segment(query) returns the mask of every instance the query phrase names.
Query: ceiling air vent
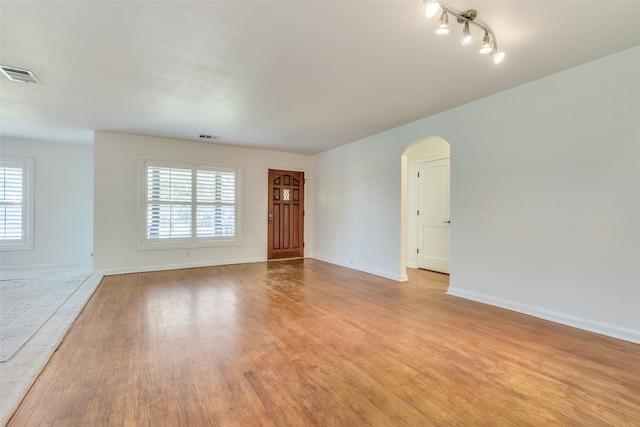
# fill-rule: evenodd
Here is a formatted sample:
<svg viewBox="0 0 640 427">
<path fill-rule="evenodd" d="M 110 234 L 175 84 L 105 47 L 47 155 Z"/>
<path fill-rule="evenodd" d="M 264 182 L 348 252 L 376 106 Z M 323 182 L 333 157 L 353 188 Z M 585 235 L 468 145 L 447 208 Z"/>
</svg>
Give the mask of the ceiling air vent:
<svg viewBox="0 0 640 427">
<path fill-rule="evenodd" d="M 25 83 L 32 83 L 41 84 L 35 75 L 31 71 L 8 66 L 0 66 L 0 69 L 5 76 L 10 80 Z"/>
<path fill-rule="evenodd" d="M 209 134 L 200 134 L 199 137 L 201 141 L 201 142 L 214 143 L 217 138 L 218 140 L 218 136 L 214 136 Z"/>
</svg>

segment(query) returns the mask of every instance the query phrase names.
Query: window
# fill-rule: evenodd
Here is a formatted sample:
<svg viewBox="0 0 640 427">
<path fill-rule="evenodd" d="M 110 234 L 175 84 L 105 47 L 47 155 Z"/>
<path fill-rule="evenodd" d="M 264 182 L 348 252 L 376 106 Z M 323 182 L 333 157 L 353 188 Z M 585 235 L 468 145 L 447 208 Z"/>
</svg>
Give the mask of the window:
<svg viewBox="0 0 640 427">
<path fill-rule="evenodd" d="M 143 246 L 151 246 L 159 244 L 234 244 L 238 239 L 238 225 L 237 180 L 238 173 L 236 169 L 168 162 L 158 162 L 144 159 L 144 229 Z"/>
<path fill-rule="evenodd" d="M 31 221 L 33 204 L 31 199 L 32 195 L 30 190 L 32 181 L 33 159 L 3 157 L 0 161 L 0 246 L 3 251 L 20 250 L 29 250 L 33 248 L 32 231 L 32 225 Z"/>
</svg>

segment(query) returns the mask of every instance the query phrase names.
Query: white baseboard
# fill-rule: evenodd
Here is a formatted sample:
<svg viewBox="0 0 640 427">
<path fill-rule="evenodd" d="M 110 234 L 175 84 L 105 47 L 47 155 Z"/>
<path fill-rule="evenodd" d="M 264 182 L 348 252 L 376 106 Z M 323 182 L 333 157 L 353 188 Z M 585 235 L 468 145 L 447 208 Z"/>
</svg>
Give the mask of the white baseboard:
<svg viewBox="0 0 640 427">
<path fill-rule="evenodd" d="M 246 259 L 217 261 L 212 261 L 192 263 L 168 264 L 145 266 L 136 266 L 120 268 L 96 270 L 93 274 L 101 274 L 106 276 L 111 275 L 137 273 L 180 269 L 206 267 L 224 265 L 241 264 L 267 261 L 265 258 L 250 258 Z"/>
<path fill-rule="evenodd" d="M 0 266 L 0 270 L 8 272 L 24 271 L 47 270 L 85 270 L 91 272 L 93 269 L 93 263 L 61 263 L 59 264 L 47 264 L 31 265 L 9 266 Z"/>
<path fill-rule="evenodd" d="M 640 344 L 640 331 L 636 331 L 621 327 L 552 311 L 537 307 L 519 303 L 477 293 L 449 288 L 447 294 L 510 310 L 557 323 L 600 334 L 634 343 Z"/>
<path fill-rule="evenodd" d="M 155 265 L 147 266 L 138 266 L 110 269 L 95 270 L 93 274 L 100 274 L 106 276 L 110 275 L 125 274 L 170 270 L 213 266 L 239 264 L 262 262 L 268 261 L 266 258 L 252 258 L 248 259 L 228 260 L 217 262 L 208 262 Z M 372 274 L 397 281 L 404 281 L 408 280 L 406 273 L 401 275 L 391 274 L 381 270 L 374 269 L 352 264 L 344 264 L 328 259 L 321 257 L 313 257 L 305 256 L 305 258 L 311 258 L 348 268 Z"/>
<path fill-rule="evenodd" d="M 347 263 L 342 263 L 328 258 L 317 256 L 312 257 L 321 261 L 322 261 L 352 269 L 364 272 L 397 281 L 404 281 L 408 280 L 406 273 L 404 274 L 399 274 L 389 273 L 389 272 L 355 264 Z"/>
</svg>

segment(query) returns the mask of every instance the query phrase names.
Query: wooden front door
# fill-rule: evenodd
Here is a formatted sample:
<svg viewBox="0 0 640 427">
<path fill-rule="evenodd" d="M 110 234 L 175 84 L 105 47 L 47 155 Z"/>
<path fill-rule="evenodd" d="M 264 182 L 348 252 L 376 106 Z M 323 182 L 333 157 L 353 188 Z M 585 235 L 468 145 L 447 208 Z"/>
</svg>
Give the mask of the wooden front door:
<svg viewBox="0 0 640 427">
<path fill-rule="evenodd" d="M 304 172 L 273 170 L 269 169 L 269 181 L 268 197 L 269 202 L 268 221 L 268 259 L 275 259 L 303 257 L 304 251 Z"/>
</svg>

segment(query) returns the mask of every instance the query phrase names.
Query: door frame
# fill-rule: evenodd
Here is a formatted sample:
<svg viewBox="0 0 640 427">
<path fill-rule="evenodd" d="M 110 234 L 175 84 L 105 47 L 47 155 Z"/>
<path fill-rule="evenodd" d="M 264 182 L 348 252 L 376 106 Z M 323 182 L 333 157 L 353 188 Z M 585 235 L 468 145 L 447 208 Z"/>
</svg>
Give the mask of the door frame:
<svg viewBox="0 0 640 427">
<path fill-rule="evenodd" d="M 417 268 L 417 225 L 416 212 L 418 203 L 417 198 L 418 194 L 416 174 L 417 173 L 416 162 L 421 161 L 435 160 L 450 157 L 451 169 L 455 168 L 455 161 L 452 149 L 453 144 L 443 137 L 432 135 L 415 139 L 406 145 L 400 156 L 400 277 L 400 281 L 408 281 L 407 268 Z M 450 215 L 455 217 L 453 185 L 450 192 Z M 450 257 L 451 267 L 454 264 L 453 254 L 450 250 Z M 451 244 L 453 244 L 453 235 L 455 231 L 451 230 Z M 452 269 L 450 274 L 454 274 Z"/>
</svg>

